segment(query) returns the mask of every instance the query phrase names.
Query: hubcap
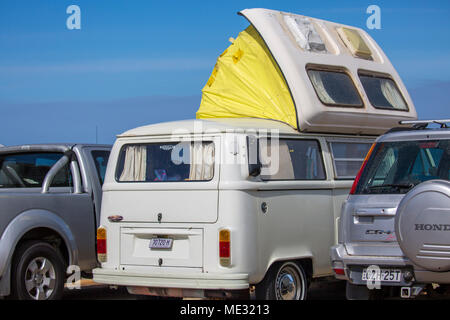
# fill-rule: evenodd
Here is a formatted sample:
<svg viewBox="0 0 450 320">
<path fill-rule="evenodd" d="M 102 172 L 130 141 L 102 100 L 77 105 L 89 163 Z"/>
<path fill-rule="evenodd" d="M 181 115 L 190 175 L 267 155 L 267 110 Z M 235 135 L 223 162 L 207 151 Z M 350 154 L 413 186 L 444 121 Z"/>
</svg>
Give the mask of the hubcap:
<svg viewBox="0 0 450 320">
<path fill-rule="evenodd" d="M 55 269 L 52 263 L 47 258 L 41 257 L 37 257 L 30 261 L 26 270 L 25 275 L 25 284 L 26 290 L 30 297 L 35 300 L 45 300 L 49 298 L 53 292 L 56 286 L 56 274 Z"/>
<path fill-rule="evenodd" d="M 295 267 L 291 265 L 286 265 L 278 272 L 277 277 L 275 283 L 275 291 L 277 300 L 299 300 L 301 296 L 302 292 L 302 282 L 300 278 L 299 274 Z"/>
</svg>

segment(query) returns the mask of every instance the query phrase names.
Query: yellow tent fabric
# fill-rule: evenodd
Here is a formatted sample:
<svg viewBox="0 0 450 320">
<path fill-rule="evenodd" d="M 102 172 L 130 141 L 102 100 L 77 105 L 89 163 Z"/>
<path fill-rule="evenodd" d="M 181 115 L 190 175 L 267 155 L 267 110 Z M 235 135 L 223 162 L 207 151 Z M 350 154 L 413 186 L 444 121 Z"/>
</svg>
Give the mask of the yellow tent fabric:
<svg viewBox="0 0 450 320">
<path fill-rule="evenodd" d="M 258 118 L 278 120 L 284 122 L 297 129 L 297 115 L 292 98 L 282 73 L 263 40 L 253 26 L 249 26 L 246 30 L 242 31 L 239 35 L 218 59 L 209 80 L 202 90 L 202 98 L 200 107 L 196 114 L 198 119 L 219 118 Z"/>
</svg>

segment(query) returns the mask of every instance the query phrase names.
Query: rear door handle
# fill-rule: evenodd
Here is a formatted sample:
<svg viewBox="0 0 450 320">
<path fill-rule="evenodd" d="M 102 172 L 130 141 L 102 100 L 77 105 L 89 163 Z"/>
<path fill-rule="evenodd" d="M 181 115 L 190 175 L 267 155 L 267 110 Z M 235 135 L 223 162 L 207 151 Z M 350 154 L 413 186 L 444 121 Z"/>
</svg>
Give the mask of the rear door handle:
<svg viewBox="0 0 450 320">
<path fill-rule="evenodd" d="M 355 211 L 354 216 L 395 216 L 397 208 L 362 208 Z"/>
</svg>

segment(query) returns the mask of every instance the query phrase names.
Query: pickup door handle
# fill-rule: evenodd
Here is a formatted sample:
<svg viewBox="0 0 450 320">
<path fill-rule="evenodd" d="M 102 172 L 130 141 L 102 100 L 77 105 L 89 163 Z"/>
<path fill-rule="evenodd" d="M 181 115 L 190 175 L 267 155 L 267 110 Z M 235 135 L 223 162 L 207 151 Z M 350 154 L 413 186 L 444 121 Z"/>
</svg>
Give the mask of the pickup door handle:
<svg viewBox="0 0 450 320">
<path fill-rule="evenodd" d="M 394 216 L 396 213 L 397 208 L 362 208 L 355 210 L 354 216 Z"/>
</svg>

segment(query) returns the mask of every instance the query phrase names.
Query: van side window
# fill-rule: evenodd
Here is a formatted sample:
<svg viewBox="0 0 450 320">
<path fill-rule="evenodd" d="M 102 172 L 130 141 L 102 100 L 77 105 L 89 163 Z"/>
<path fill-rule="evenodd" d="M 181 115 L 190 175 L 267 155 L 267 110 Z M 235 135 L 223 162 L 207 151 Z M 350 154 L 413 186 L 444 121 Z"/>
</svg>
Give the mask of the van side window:
<svg viewBox="0 0 450 320">
<path fill-rule="evenodd" d="M 23 154 L 7 154 L 0 156 L 0 188 L 40 188 L 50 168 L 64 155 L 60 153 L 25 153 Z M 72 178 L 69 166 L 67 165 L 57 173 L 52 183 L 51 187 L 72 187 Z"/>
<path fill-rule="evenodd" d="M 338 179 L 354 179 L 356 176 L 365 158 L 365 157 L 371 146 L 370 143 L 339 142 L 338 142 L 329 142 L 330 147 L 335 171 L 335 177 Z"/>
<path fill-rule="evenodd" d="M 116 180 L 120 182 L 169 182 L 192 181 L 208 181 L 212 179 L 214 175 L 214 163 L 215 151 L 213 142 L 185 142 L 175 143 L 170 142 L 166 143 L 138 144 L 125 145 L 122 149 L 119 158 L 116 174 Z"/>
<path fill-rule="evenodd" d="M 260 159 L 263 166 L 261 176 L 262 180 L 321 180 L 325 179 L 325 174 L 322 156 L 318 141 L 312 140 L 305 140 L 283 139 L 278 140 L 278 143 L 269 139 L 260 139 Z"/>
</svg>

